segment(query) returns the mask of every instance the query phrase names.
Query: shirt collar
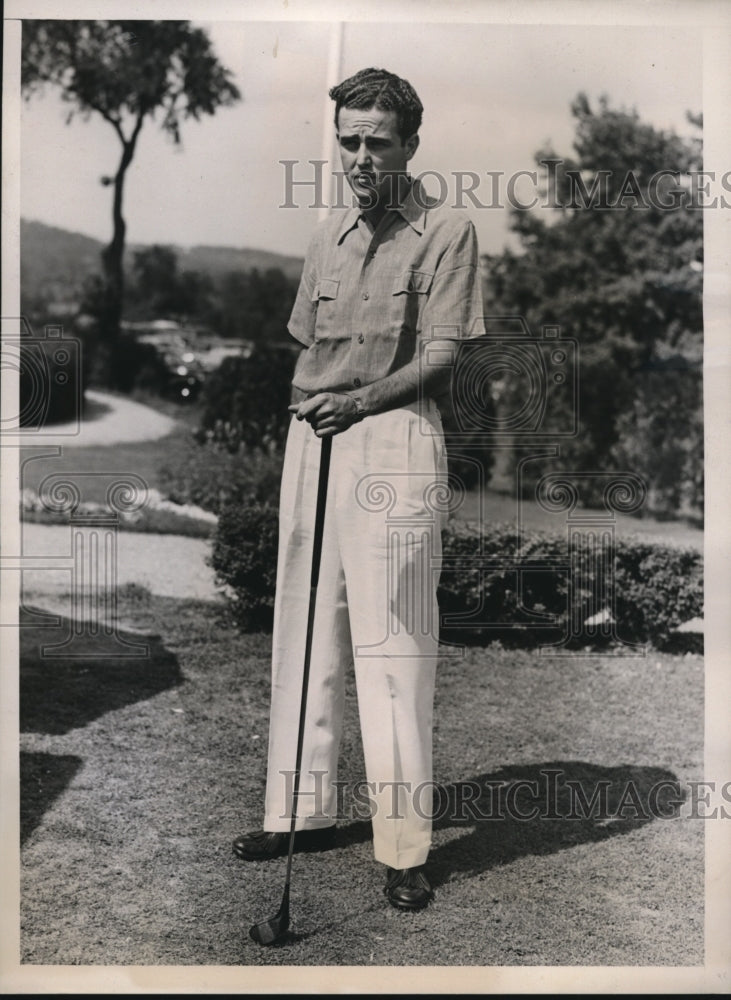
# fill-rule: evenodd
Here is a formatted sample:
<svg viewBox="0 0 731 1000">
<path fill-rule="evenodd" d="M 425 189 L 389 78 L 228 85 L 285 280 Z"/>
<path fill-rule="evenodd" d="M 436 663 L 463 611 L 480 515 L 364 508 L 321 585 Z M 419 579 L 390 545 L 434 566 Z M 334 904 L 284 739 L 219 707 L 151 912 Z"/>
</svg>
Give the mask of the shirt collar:
<svg viewBox="0 0 731 1000">
<path fill-rule="evenodd" d="M 408 191 L 401 204 L 395 207 L 392 211 L 398 212 L 411 227 L 420 235 L 424 233 L 427 207 L 433 199 L 426 195 L 419 180 L 415 179 L 411 183 Z M 356 227 L 360 219 L 364 217 L 359 208 L 355 207 L 347 212 L 338 231 L 337 238 L 337 244 L 341 243 L 347 233 Z"/>
</svg>

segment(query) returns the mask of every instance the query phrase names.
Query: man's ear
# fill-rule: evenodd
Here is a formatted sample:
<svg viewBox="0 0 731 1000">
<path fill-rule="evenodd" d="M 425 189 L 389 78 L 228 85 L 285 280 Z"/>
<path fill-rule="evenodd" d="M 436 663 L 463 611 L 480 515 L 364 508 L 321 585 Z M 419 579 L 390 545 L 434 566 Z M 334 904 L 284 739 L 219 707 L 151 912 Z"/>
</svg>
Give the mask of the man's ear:
<svg viewBox="0 0 731 1000">
<path fill-rule="evenodd" d="M 414 134 L 406 139 L 404 144 L 406 148 L 406 159 L 410 160 L 413 156 L 418 148 L 420 139 L 418 134 Z"/>
</svg>

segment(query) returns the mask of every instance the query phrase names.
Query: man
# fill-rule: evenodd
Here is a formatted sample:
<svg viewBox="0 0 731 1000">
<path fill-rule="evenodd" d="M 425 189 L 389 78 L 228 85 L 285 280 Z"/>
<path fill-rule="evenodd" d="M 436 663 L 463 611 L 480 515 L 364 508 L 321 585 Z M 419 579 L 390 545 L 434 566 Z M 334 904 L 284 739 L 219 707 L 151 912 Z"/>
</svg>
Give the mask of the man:
<svg viewBox="0 0 731 1000">
<path fill-rule="evenodd" d="M 445 485 L 446 467 L 441 417 L 434 400 L 448 389 L 455 338 L 482 333 L 476 237 L 471 223 L 461 214 L 438 208 L 406 171 L 419 143 L 422 103 L 408 82 L 383 70 L 365 69 L 331 90 L 342 166 L 358 204 L 345 214 L 335 212 L 317 228 L 308 251 L 288 331 L 304 345 L 294 373 L 293 419 L 287 442 L 280 505 L 280 540 L 273 642 L 272 700 L 264 829 L 238 837 L 233 850 L 247 861 L 275 857 L 287 852 L 306 625 L 320 438 L 334 436 L 315 619 L 295 842 L 296 850 L 323 849 L 334 843 L 337 761 L 344 701 L 344 670 L 354 663 L 376 859 L 387 866 L 386 895 L 393 906 L 409 910 L 424 908 L 434 896 L 424 869 L 431 842 L 432 712 L 438 645 L 437 583 L 441 550 L 440 527 L 443 510 L 434 492 Z"/>
</svg>

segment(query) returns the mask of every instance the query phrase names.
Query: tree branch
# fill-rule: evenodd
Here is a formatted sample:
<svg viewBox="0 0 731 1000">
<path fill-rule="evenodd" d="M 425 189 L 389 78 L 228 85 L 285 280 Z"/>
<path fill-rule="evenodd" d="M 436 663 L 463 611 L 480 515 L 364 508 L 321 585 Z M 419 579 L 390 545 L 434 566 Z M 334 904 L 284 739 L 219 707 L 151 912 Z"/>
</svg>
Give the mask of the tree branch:
<svg viewBox="0 0 731 1000">
<path fill-rule="evenodd" d="M 120 121 L 99 104 L 95 102 L 87 100 L 86 102 L 91 110 L 95 111 L 113 126 L 119 137 L 124 146 L 128 141 L 121 127 Z"/>
</svg>

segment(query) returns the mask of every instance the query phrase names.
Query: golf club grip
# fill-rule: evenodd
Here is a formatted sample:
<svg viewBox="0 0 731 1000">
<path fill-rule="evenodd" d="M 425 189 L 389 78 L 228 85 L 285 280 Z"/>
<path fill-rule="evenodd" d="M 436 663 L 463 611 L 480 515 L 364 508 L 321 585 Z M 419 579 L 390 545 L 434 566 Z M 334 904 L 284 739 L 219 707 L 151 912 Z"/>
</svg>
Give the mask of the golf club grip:
<svg viewBox="0 0 731 1000">
<path fill-rule="evenodd" d="M 310 589 L 316 588 L 319 581 L 319 572 L 320 568 L 326 503 L 332 442 L 332 436 L 322 438 L 316 506 L 313 546 L 313 552 Z"/>
</svg>

